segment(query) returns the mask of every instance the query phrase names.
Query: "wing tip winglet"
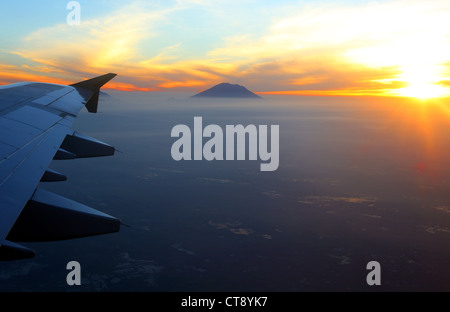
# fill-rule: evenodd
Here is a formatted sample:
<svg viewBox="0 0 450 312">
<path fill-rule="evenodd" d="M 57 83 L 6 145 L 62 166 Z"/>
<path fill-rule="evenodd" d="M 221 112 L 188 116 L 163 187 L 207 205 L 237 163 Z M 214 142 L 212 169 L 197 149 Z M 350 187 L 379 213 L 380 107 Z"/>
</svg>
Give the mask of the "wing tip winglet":
<svg viewBox="0 0 450 312">
<path fill-rule="evenodd" d="M 86 101 L 85 105 L 87 109 L 90 113 L 97 113 L 100 88 L 102 87 L 111 80 L 118 75 L 114 73 L 110 73 L 83 81 L 70 85 L 70 86 L 74 87 L 78 90 L 82 89 L 90 91 L 88 96 L 86 96 Z"/>
<path fill-rule="evenodd" d="M 104 75 L 93 78 L 76 83 L 71 85 L 72 87 L 88 89 L 88 90 L 95 91 L 99 89 L 108 82 L 117 76 L 117 74 L 113 73 L 109 73 Z"/>
</svg>

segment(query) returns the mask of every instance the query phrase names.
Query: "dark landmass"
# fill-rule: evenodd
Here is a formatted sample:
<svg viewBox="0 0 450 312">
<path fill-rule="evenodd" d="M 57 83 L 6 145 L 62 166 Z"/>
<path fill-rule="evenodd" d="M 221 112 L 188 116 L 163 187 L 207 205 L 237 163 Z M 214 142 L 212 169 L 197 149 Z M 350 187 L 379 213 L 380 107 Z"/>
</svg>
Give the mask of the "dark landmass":
<svg viewBox="0 0 450 312">
<path fill-rule="evenodd" d="M 192 96 L 192 98 L 204 97 L 227 98 L 249 98 L 260 99 L 261 97 L 250 91 L 246 88 L 242 86 L 235 84 L 225 83 L 221 83 L 211 88 L 196 95 Z"/>
</svg>

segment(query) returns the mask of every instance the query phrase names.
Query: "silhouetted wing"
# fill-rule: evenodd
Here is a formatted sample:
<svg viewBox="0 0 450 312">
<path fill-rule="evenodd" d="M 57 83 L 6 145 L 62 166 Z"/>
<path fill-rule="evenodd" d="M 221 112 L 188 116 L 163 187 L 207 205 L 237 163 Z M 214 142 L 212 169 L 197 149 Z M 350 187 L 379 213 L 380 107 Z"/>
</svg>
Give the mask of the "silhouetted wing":
<svg viewBox="0 0 450 312">
<path fill-rule="evenodd" d="M 69 86 L 43 83 L 19 83 L 0 87 L 0 260 L 12 260 L 33 257 L 35 252 L 16 243 L 21 242 L 54 241 L 115 232 L 120 230 L 120 220 L 65 198 L 39 189 L 39 182 L 65 181 L 67 177 L 48 168 L 53 159 L 68 159 L 114 155 L 115 150 L 112 146 L 80 134 L 71 129 L 72 123 L 84 105 L 92 112 L 96 112 L 100 88 L 117 74 L 108 74 Z"/>
</svg>

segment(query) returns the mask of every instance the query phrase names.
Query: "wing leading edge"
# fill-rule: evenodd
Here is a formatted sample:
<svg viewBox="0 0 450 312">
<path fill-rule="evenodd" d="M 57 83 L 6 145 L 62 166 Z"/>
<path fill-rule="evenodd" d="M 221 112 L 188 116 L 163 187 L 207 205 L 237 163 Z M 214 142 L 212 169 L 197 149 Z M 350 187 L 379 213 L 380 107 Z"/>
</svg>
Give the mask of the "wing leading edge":
<svg viewBox="0 0 450 312">
<path fill-rule="evenodd" d="M 120 230 L 121 220 L 81 204 L 39 188 L 40 182 L 52 182 L 63 181 L 68 179 L 63 175 L 48 168 L 52 160 L 110 156 L 115 153 L 114 147 L 74 131 L 70 127 L 84 105 L 92 114 L 97 112 L 100 88 L 117 75 L 108 74 L 68 86 L 42 83 L 20 83 L 0 87 L 0 260 L 14 260 L 34 257 L 34 251 L 16 243 L 21 242 L 37 242 L 62 240 L 116 232 Z"/>
</svg>

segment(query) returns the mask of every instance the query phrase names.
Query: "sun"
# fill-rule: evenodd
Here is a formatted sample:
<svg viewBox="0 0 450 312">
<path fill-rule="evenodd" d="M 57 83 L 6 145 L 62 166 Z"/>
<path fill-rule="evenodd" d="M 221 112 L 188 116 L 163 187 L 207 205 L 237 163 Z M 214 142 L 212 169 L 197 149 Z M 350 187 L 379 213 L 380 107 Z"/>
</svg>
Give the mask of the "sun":
<svg viewBox="0 0 450 312">
<path fill-rule="evenodd" d="M 438 83 L 441 81 L 447 81 L 449 73 L 445 65 L 445 58 L 440 57 L 428 51 L 421 51 L 417 46 L 416 40 L 414 43 L 403 41 L 402 44 L 395 44 L 391 46 L 382 46 L 358 49 L 348 53 L 352 60 L 370 67 L 381 68 L 385 67 L 390 68 L 395 68 L 399 74 L 388 78 L 373 80 L 384 83 L 400 82 L 406 86 L 400 88 L 387 90 L 386 95 L 424 99 L 444 97 L 450 96 L 450 89 Z M 435 44 L 437 50 L 439 50 L 439 45 Z"/>
<path fill-rule="evenodd" d="M 420 99 L 427 99 L 448 96 L 448 91 L 446 88 L 435 83 L 442 79 L 442 70 L 441 66 L 427 62 L 417 63 L 405 65 L 401 67 L 402 73 L 398 78 L 408 84 L 408 86 L 397 90 L 396 92 L 399 96 L 412 97 Z"/>
<path fill-rule="evenodd" d="M 421 19 L 422 14 L 418 11 L 409 14 L 399 15 L 385 22 L 380 29 L 374 28 L 371 35 L 377 39 L 363 46 L 350 49 L 344 54 L 349 60 L 377 70 L 389 69 L 391 73 L 386 73 L 386 77 L 373 81 L 389 83 L 395 86 L 402 85 L 403 87 L 386 89 L 385 95 L 391 96 L 410 97 L 420 99 L 426 99 L 450 96 L 450 88 L 441 82 L 450 80 L 449 60 L 450 44 L 448 33 L 441 25 L 442 20 L 432 15 L 426 15 Z"/>
<path fill-rule="evenodd" d="M 396 91 L 399 96 L 410 97 L 421 99 L 427 99 L 443 97 L 447 96 L 447 90 L 443 87 L 432 83 L 422 82 L 415 82 L 417 83 L 412 83 L 407 86 L 409 87 L 402 88 Z"/>
</svg>

